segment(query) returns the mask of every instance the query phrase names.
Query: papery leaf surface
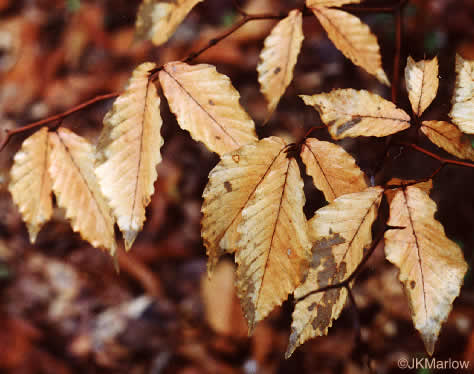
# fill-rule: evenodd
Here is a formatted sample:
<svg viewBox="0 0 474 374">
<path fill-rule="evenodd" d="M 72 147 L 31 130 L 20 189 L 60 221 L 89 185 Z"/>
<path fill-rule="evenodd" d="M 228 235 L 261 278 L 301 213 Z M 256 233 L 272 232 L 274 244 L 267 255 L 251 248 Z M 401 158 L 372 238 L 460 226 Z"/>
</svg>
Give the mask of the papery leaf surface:
<svg viewBox="0 0 474 374">
<path fill-rule="evenodd" d="M 60 128 L 55 132 L 49 133 L 49 171 L 52 181 L 52 188 L 56 196 L 58 206 L 64 209 L 66 216 L 71 222 L 71 226 L 74 231 L 80 233 L 81 237 L 93 246 L 110 250 L 111 254 L 115 253 L 116 247 L 114 231 L 114 218 L 105 198 L 102 194 L 94 170 L 94 148 L 88 141 L 65 128 Z"/>
<path fill-rule="evenodd" d="M 410 126 L 410 118 L 408 114 L 401 109 L 397 108 L 392 102 L 388 101 L 377 95 L 365 90 L 345 89 L 335 89 L 328 93 L 318 94 L 310 96 L 306 95 L 300 95 L 306 105 L 313 106 L 320 114 L 322 120 L 328 127 L 330 133 L 334 139 L 341 139 L 346 137 L 369 136 L 383 137 L 404 130 Z"/>
<path fill-rule="evenodd" d="M 454 93 L 452 99 L 452 108 L 449 115 L 454 123 L 460 128 L 463 133 L 474 134 L 474 60 L 465 60 L 460 55 L 456 55 L 456 79 Z"/>
<path fill-rule="evenodd" d="M 306 278 L 303 284 L 295 290 L 294 296 L 298 299 L 293 314 L 292 330 L 286 354 L 287 359 L 295 349 L 309 339 L 316 336 L 325 335 L 335 319 L 339 317 L 347 297 L 347 290 L 343 288 L 337 288 L 317 293 L 308 294 L 323 287 L 342 282 L 356 269 L 363 257 L 364 249 L 368 248 L 372 241 L 371 227 L 376 218 L 383 192 L 382 187 L 372 187 L 360 192 L 348 194 L 339 197 L 328 205 L 318 210 L 309 222 L 310 237 L 313 244 L 312 251 L 312 258 Z"/>
<path fill-rule="evenodd" d="M 108 200 L 124 238 L 126 250 L 130 249 L 146 218 L 145 209 L 149 203 L 154 192 L 154 183 L 157 178 L 156 166 L 161 160 L 160 148 L 164 142 L 160 133 L 162 122 L 160 114 L 160 99 L 153 83 L 149 79 L 149 71 L 157 66 L 152 63 L 143 63 L 135 69 L 124 92 L 116 99 L 111 109 L 104 117 L 104 126 L 97 149 L 97 162 L 96 173 L 103 193 Z"/>
<path fill-rule="evenodd" d="M 438 61 L 436 57 L 431 60 L 421 60 L 416 62 L 409 56 L 407 60 L 407 64 L 405 70 L 405 80 L 409 98 L 413 112 L 416 116 L 420 117 L 428 106 L 431 104 L 437 93 L 439 84 L 438 71 Z"/>
<path fill-rule="evenodd" d="M 154 45 L 158 46 L 165 43 L 174 33 L 178 27 L 196 4 L 204 0 L 143 0 L 138 10 L 136 23 L 135 26 L 137 38 L 143 40 L 151 39 Z"/>
<path fill-rule="evenodd" d="M 382 62 L 379 45 L 376 36 L 371 32 L 369 27 L 365 24 L 357 17 L 341 10 L 322 7 L 311 7 L 311 9 L 327 33 L 329 38 L 340 51 L 357 66 L 359 66 L 375 77 L 383 84 L 390 85 L 389 81 L 382 67 Z"/>
<path fill-rule="evenodd" d="M 314 138 L 308 138 L 302 146 L 301 155 L 302 160 L 306 167 L 306 171 L 312 178 L 316 188 L 322 191 L 327 201 L 330 202 L 342 195 L 355 192 L 360 192 L 368 187 L 365 179 L 364 174 L 356 164 L 355 159 L 339 145 L 324 141 L 320 141 Z"/>
<path fill-rule="evenodd" d="M 293 73 L 304 37 L 302 27 L 302 13 L 298 10 L 292 10 L 286 18 L 278 22 L 264 42 L 264 47 L 260 55 L 260 62 L 257 67 L 258 75 L 258 79 L 261 87 L 261 91 L 267 99 L 269 112 L 272 113 L 276 108 L 281 97 L 293 78 Z"/>
<path fill-rule="evenodd" d="M 26 223 L 31 244 L 36 241 L 37 235 L 45 223 L 50 220 L 53 212 L 52 201 L 52 184 L 50 176 L 48 172 L 48 128 L 44 127 L 25 140 L 22 145 L 21 149 L 15 154 L 13 165 L 10 172 L 11 180 L 8 187 L 13 199 L 21 214 L 23 221 Z"/>
<path fill-rule="evenodd" d="M 421 130 L 432 142 L 449 153 L 459 158 L 466 159 L 474 161 L 474 149 L 466 135 L 461 132 L 457 126 L 445 121 L 423 121 L 422 123 Z"/>
<path fill-rule="evenodd" d="M 205 64 L 191 65 L 180 62 L 173 62 L 165 65 L 159 76 L 161 84 L 171 110 L 176 115 L 179 126 L 190 132 L 193 139 L 203 142 L 210 150 L 221 155 L 239 148 L 243 145 L 257 141 L 254 122 L 243 109 L 239 102 L 240 96 L 228 77 L 217 72 L 214 66 Z"/>
<path fill-rule="evenodd" d="M 397 192 L 390 205 L 390 216 L 388 225 L 404 227 L 406 229 L 388 230 L 385 234 L 385 250 L 386 258 L 400 269 L 399 279 L 402 283 L 409 302 L 410 310 L 415 327 L 420 333 L 428 353 L 432 356 L 442 323 L 447 319 L 454 300 L 459 294 L 463 279 L 468 267 L 465 261 L 460 247 L 446 236 L 443 227 L 434 217 L 437 208 L 435 202 L 431 200 L 427 194 L 416 187 L 411 186 Z"/>
</svg>

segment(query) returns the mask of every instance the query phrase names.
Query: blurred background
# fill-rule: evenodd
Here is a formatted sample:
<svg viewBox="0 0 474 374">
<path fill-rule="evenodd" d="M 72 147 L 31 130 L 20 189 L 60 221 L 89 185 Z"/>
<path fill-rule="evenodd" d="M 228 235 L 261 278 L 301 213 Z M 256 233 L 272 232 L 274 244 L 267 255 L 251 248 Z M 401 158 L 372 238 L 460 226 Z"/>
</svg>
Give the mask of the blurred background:
<svg viewBox="0 0 474 374">
<path fill-rule="evenodd" d="M 25 227 L 7 189 L 12 158 L 28 134 L 16 135 L 0 155 L 0 373 L 36 374 L 111 373 L 149 374 L 168 373 L 364 373 L 364 354 L 368 352 L 378 373 L 396 373 L 399 358 L 424 357 L 425 349 L 412 324 L 407 304 L 394 267 L 385 260 L 382 247 L 378 248 L 356 282 L 354 293 L 359 306 L 363 344 L 356 344 L 352 312 L 349 303 L 326 337 L 315 338 L 298 349 L 288 361 L 284 359 L 291 323 L 292 302 L 291 298 L 256 327 L 253 337 L 247 337 L 247 327 L 234 292 L 234 268 L 231 256 L 222 260 L 211 282 L 205 274 L 206 256 L 200 237 L 201 197 L 209 172 L 219 159 L 179 128 L 166 103 L 162 102 L 164 144 L 154 195 L 147 211 L 147 220 L 130 253 L 119 253 L 120 274 L 116 273 L 109 254 L 92 247 L 72 231 L 59 208 L 39 235 L 36 246 L 30 245 Z M 134 42 L 134 21 L 140 0 L 0 0 L 0 142 L 7 131 L 68 109 L 95 96 L 123 89 L 132 70 L 144 60 L 159 64 L 183 58 L 223 32 L 239 18 L 231 0 L 206 0 L 194 9 L 167 44 L 156 48 L 149 42 Z M 259 92 L 256 68 L 261 48 L 275 21 L 254 21 L 203 54 L 195 62 L 215 64 L 218 71 L 229 76 L 240 93 L 242 105 L 256 122 L 258 136 L 278 135 L 298 141 L 310 127 L 321 124 L 316 112 L 303 104 L 296 94 L 314 94 L 337 88 L 367 89 L 390 100 L 390 90 L 347 60 L 327 38 L 315 17 L 304 17 L 305 38 L 293 81 L 267 126 L 261 126 L 267 115 L 265 99 Z M 474 60 L 474 2 L 470 0 L 410 0 L 403 13 L 402 68 L 409 54 L 416 60 L 438 56 L 440 67 L 440 93 L 422 118 L 447 120 L 454 83 L 454 53 Z M 448 166 L 435 179 L 431 196 L 439 206 L 436 218 L 443 223 L 448 237 L 461 245 L 470 267 L 461 293 L 442 331 L 434 355 L 440 359 L 469 359 L 474 366 L 474 282 L 472 272 L 474 181 L 472 169 Z M 392 77 L 395 34 L 394 17 L 389 14 L 361 14 L 362 19 L 378 37 L 386 73 Z M 96 144 L 103 119 L 113 100 L 95 104 L 67 118 L 62 124 Z M 419 153 L 406 151 L 394 158 L 390 176 L 422 179 L 435 170 L 439 163 Z M 384 141 L 357 138 L 340 142 L 370 176 L 383 153 Z M 288 11 L 303 4 L 303 0 L 250 0 L 238 2 L 250 13 Z M 325 200 L 306 177 L 307 204 L 304 211 L 310 218 Z M 399 93 L 399 106 L 411 113 L 403 81 Z M 420 145 L 444 157 L 452 157 L 422 139 Z M 330 139 L 325 129 L 312 134 L 322 140 Z M 372 4 L 387 5 L 391 1 L 368 1 Z"/>
</svg>

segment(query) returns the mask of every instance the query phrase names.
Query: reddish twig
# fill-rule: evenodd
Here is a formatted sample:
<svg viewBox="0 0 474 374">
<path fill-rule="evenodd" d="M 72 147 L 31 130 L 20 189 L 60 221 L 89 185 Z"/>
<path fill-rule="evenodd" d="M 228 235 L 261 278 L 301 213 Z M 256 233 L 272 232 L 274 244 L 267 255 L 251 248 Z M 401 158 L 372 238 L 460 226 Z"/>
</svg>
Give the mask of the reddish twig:
<svg viewBox="0 0 474 374">
<path fill-rule="evenodd" d="M 72 114 L 81 110 L 97 102 L 112 98 L 119 96 L 120 92 L 115 92 L 111 93 L 97 96 L 70 109 L 62 113 L 54 115 L 38 121 L 29 124 L 20 128 L 13 130 L 8 131 L 6 137 L 3 141 L 0 146 L 0 152 L 4 149 L 9 142 L 12 136 L 33 129 L 37 128 L 44 125 L 47 125 L 56 121 L 61 120 Z"/>
<path fill-rule="evenodd" d="M 446 159 L 431 152 L 417 145 L 413 144 L 403 144 L 404 146 L 408 146 L 416 150 L 417 151 L 425 154 L 432 158 L 433 158 L 439 161 L 444 165 L 445 164 L 449 164 L 467 167 L 474 168 L 474 163 L 461 161 Z"/>
<path fill-rule="evenodd" d="M 360 5 L 345 5 L 341 8 L 344 10 L 353 12 L 376 13 L 392 13 L 397 10 L 403 8 L 401 7 L 405 6 L 408 1 L 409 0 L 402 0 L 397 3 L 391 6 L 381 7 L 375 7 Z"/>
</svg>

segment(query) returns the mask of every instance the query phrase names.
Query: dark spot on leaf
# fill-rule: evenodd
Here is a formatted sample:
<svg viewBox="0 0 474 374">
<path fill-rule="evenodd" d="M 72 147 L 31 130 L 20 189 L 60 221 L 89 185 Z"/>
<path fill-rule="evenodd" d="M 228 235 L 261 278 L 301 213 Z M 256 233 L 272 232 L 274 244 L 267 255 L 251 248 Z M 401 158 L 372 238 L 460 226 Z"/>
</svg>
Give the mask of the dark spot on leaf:
<svg viewBox="0 0 474 374">
<path fill-rule="evenodd" d="M 226 181 L 224 183 L 224 188 L 225 188 L 227 192 L 231 192 L 232 190 L 232 186 L 230 182 Z"/>
<path fill-rule="evenodd" d="M 240 159 L 240 156 L 238 155 L 233 155 L 232 158 L 233 159 L 235 163 L 239 163 Z"/>
<path fill-rule="evenodd" d="M 220 140 L 221 140 L 221 137 L 219 136 L 215 136 L 215 139 Z"/>
<path fill-rule="evenodd" d="M 208 102 L 208 103 L 213 106 L 216 104 L 212 101 L 214 100 L 209 99 Z"/>
<path fill-rule="evenodd" d="M 308 307 L 308 311 L 312 311 L 317 305 L 317 303 L 313 303 Z"/>
<path fill-rule="evenodd" d="M 278 67 L 274 69 L 274 74 L 276 75 L 277 74 L 282 70 L 280 69 L 282 68 Z"/>
<path fill-rule="evenodd" d="M 362 121 L 362 117 L 358 116 L 353 117 L 350 121 L 349 121 L 343 124 L 337 128 L 336 134 L 339 135 L 355 126 L 356 125 L 360 122 Z"/>
<path fill-rule="evenodd" d="M 411 281 L 410 284 L 411 289 L 414 289 L 416 285 L 416 282 L 415 281 Z"/>
</svg>

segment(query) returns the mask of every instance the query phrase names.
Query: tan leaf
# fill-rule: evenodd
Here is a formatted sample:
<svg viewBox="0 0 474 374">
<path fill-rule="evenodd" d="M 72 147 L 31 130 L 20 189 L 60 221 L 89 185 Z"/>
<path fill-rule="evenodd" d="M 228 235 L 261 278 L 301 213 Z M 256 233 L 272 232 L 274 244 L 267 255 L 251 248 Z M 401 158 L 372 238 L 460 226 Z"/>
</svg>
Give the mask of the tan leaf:
<svg viewBox="0 0 474 374">
<path fill-rule="evenodd" d="M 404 180 L 397 178 L 393 178 L 387 182 L 387 187 L 396 186 L 411 185 L 420 189 L 428 195 L 430 194 L 433 187 L 433 182 L 431 178 L 428 181 L 412 184 L 416 180 Z M 401 188 L 395 188 L 393 189 L 385 189 L 384 192 L 388 202 L 390 204 L 393 199 L 395 195 Z"/>
<path fill-rule="evenodd" d="M 312 10 L 327 33 L 329 38 L 340 51 L 356 65 L 361 67 L 370 74 L 375 76 L 379 81 L 387 85 L 390 85 L 387 77 L 382 68 L 380 49 L 375 35 L 371 32 L 369 27 L 361 22 L 359 18 L 341 10 L 325 8 L 326 7 L 313 7 Z"/>
<path fill-rule="evenodd" d="M 220 334 L 235 337 L 245 338 L 247 335 L 247 324 L 243 315 L 235 290 L 235 270 L 232 262 L 226 260 L 219 263 L 212 279 L 204 276 L 201 282 L 201 294 L 205 310 L 206 319 L 209 324 L 214 330 Z"/>
<path fill-rule="evenodd" d="M 106 201 L 101 192 L 94 171 L 94 148 L 85 139 L 64 128 L 60 128 L 56 133 L 49 133 L 50 154 L 49 165 L 49 172 L 53 181 L 52 188 L 57 198 L 58 206 L 65 209 L 66 217 L 71 220 L 71 225 L 73 230 L 80 233 L 83 239 L 87 240 L 92 246 L 109 249 L 113 255 L 116 249 L 114 234 L 114 220 Z"/>
<path fill-rule="evenodd" d="M 52 214 L 51 180 L 48 171 L 48 128 L 44 127 L 36 132 L 24 141 L 21 148 L 14 156 L 14 162 L 10 172 L 11 180 L 9 186 L 9 190 L 12 195 L 13 200 L 18 207 L 23 219 L 27 226 L 31 243 L 34 243 L 39 232 L 44 224 L 51 218 Z"/>
<path fill-rule="evenodd" d="M 102 192 L 108 200 L 124 238 L 126 248 L 130 249 L 145 220 L 145 210 L 154 191 L 154 183 L 157 178 L 156 166 L 161 161 L 160 148 L 163 142 L 160 132 L 162 121 L 159 111 L 160 101 L 153 83 L 148 80 L 148 71 L 157 65 L 151 63 L 143 63 L 135 69 L 124 93 L 117 98 L 112 108 L 104 118 L 104 126 L 97 149 L 98 161 L 96 172 Z"/>
<path fill-rule="evenodd" d="M 383 137 L 404 130 L 410 126 L 410 116 L 402 110 L 397 108 L 393 103 L 384 99 L 377 95 L 364 90 L 344 89 L 337 89 L 327 93 L 319 94 L 310 96 L 300 95 L 306 105 L 311 105 L 319 112 L 322 120 L 329 128 L 330 133 L 334 139 L 341 139 L 345 137 L 370 136 Z"/>
<path fill-rule="evenodd" d="M 269 170 L 275 162 L 276 158 L 283 150 L 286 142 L 276 137 L 270 137 L 262 140 L 257 143 L 245 146 L 236 151 L 222 155 L 221 160 L 209 174 L 209 181 L 203 193 L 202 218 L 202 238 L 207 250 L 208 259 L 208 273 L 211 274 L 220 256 L 226 251 L 230 253 L 234 252 L 239 238 L 237 227 L 242 219 L 241 213 L 254 193 L 256 188 L 262 183 Z"/>
<path fill-rule="evenodd" d="M 364 177 L 364 173 L 358 167 L 353 157 L 340 146 L 332 143 L 318 140 L 314 138 L 308 138 L 302 146 L 301 157 L 303 162 L 306 166 L 307 173 L 311 176 L 316 187 L 323 192 L 326 199 L 329 202 L 342 195 L 355 192 L 360 192 L 368 187 Z"/>
<path fill-rule="evenodd" d="M 416 62 L 409 56 L 407 60 L 407 64 L 405 70 L 405 78 L 409 99 L 412 107 L 413 113 L 419 117 L 431 103 L 435 97 L 437 93 L 439 83 L 438 72 L 438 61 L 436 57 L 431 60 L 423 60 Z"/>
<path fill-rule="evenodd" d="M 306 0 L 306 5 L 308 8 L 317 7 L 338 7 L 347 4 L 352 4 L 359 3 L 362 1 L 360 0 Z"/>
<path fill-rule="evenodd" d="M 403 190 L 397 192 L 390 205 L 390 214 L 389 225 L 407 227 L 402 230 L 388 230 L 385 234 L 385 251 L 387 259 L 396 265 L 400 270 L 399 278 L 403 285 L 408 298 L 413 321 L 417 330 L 421 333 L 427 352 L 432 356 L 441 325 L 446 319 L 452 307 L 452 302 L 459 293 L 467 266 L 459 246 L 446 237 L 443 227 L 434 217 L 436 205 L 426 193 L 415 187 L 410 186 Z"/>
<path fill-rule="evenodd" d="M 163 91 L 168 101 L 171 111 L 176 115 L 179 125 L 190 132 L 192 137 L 196 140 L 201 141 L 212 151 L 221 155 L 239 148 L 243 145 L 257 140 L 254 123 L 239 103 L 240 95 L 232 85 L 228 77 L 217 72 L 214 66 L 202 64 L 192 66 L 181 62 L 173 62 L 165 65 L 159 76 Z"/>
<path fill-rule="evenodd" d="M 465 133 L 474 134 L 474 60 L 464 60 L 460 55 L 456 55 L 456 80 L 453 98 L 452 99 L 452 108 L 449 114 L 453 122 Z"/>
<path fill-rule="evenodd" d="M 457 157 L 474 161 L 474 149 L 469 140 L 458 128 L 458 127 L 448 122 L 442 121 L 423 121 L 422 123 L 421 130 L 432 142 L 446 151 Z"/>
<path fill-rule="evenodd" d="M 137 38 L 141 40 L 151 39 L 154 45 L 158 46 L 166 42 L 170 38 L 195 5 L 204 0 L 143 0 L 138 10 L 136 23 L 135 25 Z"/>
<path fill-rule="evenodd" d="M 263 49 L 260 55 L 260 62 L 257 68 L 259 77 L 258 79 L 261 86 L 261 91 L 267 99 L 269 112 L 272 113 L 276 108 L 281 97 L 292 80 L 294 70 L 304 37 L 302 27 L 302 13 L 298 10 L 292 10 L 287 17 L 278 23 L 265 40 Z"/>
<path fill-rule="evenodd" d="M 301 275 L 306 269 L 310 255 L 311 244 L 307 233 L 306 218 L 303 212 L 305 201 L 302 178 L 296 161 L 288 156 L 285 151 L 280 151 L 273 154 L 272 164 L 257 161 L 262 169 L 266 169 L 265 175 L 255 189 L 242 211 L 242 219 L 236 230 L 240 235 L 235 256 L 238 265 L 237 274 L 237 287 L 244 314 L 249 324 L 249 333 L 253 330 L 256 323 L 266 317 L 275 306 L 280 305 L 287 297 L 301 283 Z"/>
<path fill-rule="evenodd" d="M 295 306 L 293 314 L 292 330 L 286 355 L 287 359 L 297 347 L 313 337 L 327 334 L 328 328 L 332 326 L 332 321 L 338 318 L 347 298 L 347 289 L 339 288 L 312 294 L 304 298 L 308 293 L 331 284 L 336 284 L 346 279 L 356 268 L 362 259 L 365 250 L 372 242 L 371 228 L 376 216 L 383 192 L 382 187 L 372 187 L 360 192 L 340 196 L 328 205 L 318 210 L 314 216 L 309 222 L 310 237 L 313 244 L 312 253 L 313 257 L 304 283 L 296 289 L 294 294 L 296 298 L 302 298 Z"/>
</svg>

